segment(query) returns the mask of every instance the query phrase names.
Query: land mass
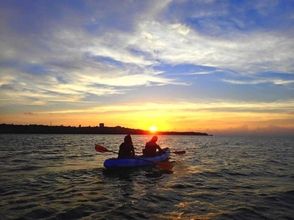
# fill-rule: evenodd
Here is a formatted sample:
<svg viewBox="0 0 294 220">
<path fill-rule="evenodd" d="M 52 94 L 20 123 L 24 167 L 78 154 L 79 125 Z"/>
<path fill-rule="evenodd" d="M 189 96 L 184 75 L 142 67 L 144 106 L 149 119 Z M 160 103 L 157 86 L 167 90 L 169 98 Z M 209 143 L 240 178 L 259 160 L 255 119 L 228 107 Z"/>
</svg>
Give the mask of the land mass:
<svg viewBox="0 0 294 220">
<path fill-rule="evenodd" d="M 79 127 L 71 126 L 61 126 L 37 125 L 33 124 L 29 125 L 24 125 L 4 124 L 0 124 L 0 133 L 5 134 L 11 133 L 18 134 L 150 134 L 150 132 L 146 130 L 127 128 L 119 126 L 112 127 L 100 126 L 93 127 L 89 126 L 88 127 L 78 126 Z M 159 131 L 155 134 L 162 135 L 190 135 L 209 136 L 209 134 L 201 132 L 187 132 L 165 131 Z"/>
</svg>

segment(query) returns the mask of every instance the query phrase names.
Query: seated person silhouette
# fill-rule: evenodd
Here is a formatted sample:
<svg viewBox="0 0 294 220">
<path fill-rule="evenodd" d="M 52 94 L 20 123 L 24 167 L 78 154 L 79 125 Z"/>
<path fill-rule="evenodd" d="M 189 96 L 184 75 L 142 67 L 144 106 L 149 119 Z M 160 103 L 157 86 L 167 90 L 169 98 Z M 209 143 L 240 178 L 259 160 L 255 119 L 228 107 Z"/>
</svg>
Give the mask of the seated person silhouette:
<svg viewBox="0 0 294 220">
<path fill-rule="evenodd" d="M 125 136 L 124 141 L 120 146 L 119 149 L 118 158 L 122 159 L 123 158 L 131 158 L 135 157 L 135 152 L 134 148 L 130 134 L 129 134 Z"/>
<path fill-rule="evenodd" d="M 145 148 L 143 150 L 143 155 L 146 157 L 153 157 L 161 153 L 162 153 L 163 150 L 160 147 L 156 142 L 157 142 L 158 138 L 157 136 L 153 136 L 151 140 L 150 141 L 146 143 Z"/>
</svg>

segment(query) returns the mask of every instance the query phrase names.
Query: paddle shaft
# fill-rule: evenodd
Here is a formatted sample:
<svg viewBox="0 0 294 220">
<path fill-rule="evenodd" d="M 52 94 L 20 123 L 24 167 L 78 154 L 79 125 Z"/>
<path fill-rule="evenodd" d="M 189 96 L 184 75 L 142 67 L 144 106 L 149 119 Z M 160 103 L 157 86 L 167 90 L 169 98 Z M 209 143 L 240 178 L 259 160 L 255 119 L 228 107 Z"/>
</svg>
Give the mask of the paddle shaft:
<svg viewBox="0 0 294 220">
<path fill-rule="evenodd" d="M 98 152 L 102 153 L 107 152 L 111 152 L 113 153 L 118 154 L 118 152 L 111 150 L 110 150 L 103 146 L 98 144 L 95 145 L 95 150 Z M 183 150 L 181 151 L 174 151 L 170 153 L 179 154 L 184 154 L 187 152 Z"/>
</svg>

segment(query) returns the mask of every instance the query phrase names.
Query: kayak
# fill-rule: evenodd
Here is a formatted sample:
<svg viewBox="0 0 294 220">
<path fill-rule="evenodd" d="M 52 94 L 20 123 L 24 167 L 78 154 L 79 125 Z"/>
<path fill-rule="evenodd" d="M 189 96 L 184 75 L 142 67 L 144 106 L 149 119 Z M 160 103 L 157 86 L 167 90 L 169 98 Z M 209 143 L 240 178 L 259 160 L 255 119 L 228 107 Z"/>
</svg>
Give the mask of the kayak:
<svg viewBox="0 0 294 220">
<path fill-rule="evenodd" d="M 106 159 L 104 162 L 104 167 L 108 169 L 126 168 L 130 168 L 143 167 L 156 165 L 156 163 L 167 160 L 168 159 L 170 155 L 170 151 L 169 148 L 165 148 L 161 154 L 153 157 L 147 157 L 139 156 L 134 158 L 130 158 L 124 159 L 114 158 Z"/>
</svg>

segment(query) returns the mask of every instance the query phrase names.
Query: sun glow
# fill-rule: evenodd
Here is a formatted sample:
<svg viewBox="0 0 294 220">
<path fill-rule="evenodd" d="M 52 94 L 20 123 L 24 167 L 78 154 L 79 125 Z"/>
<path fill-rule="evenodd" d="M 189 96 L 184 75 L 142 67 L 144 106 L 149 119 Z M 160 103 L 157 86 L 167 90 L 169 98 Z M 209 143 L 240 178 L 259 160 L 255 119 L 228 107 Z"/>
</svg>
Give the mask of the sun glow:
<svg viewBox="0 0 294 220">
<path fill-rule="evenodd" d="M 149 131 L 152 133 L 155 133 L 157 131 L 157 127 L 154 125 L 153 125 L 149 127 Z"/>
</svg>

